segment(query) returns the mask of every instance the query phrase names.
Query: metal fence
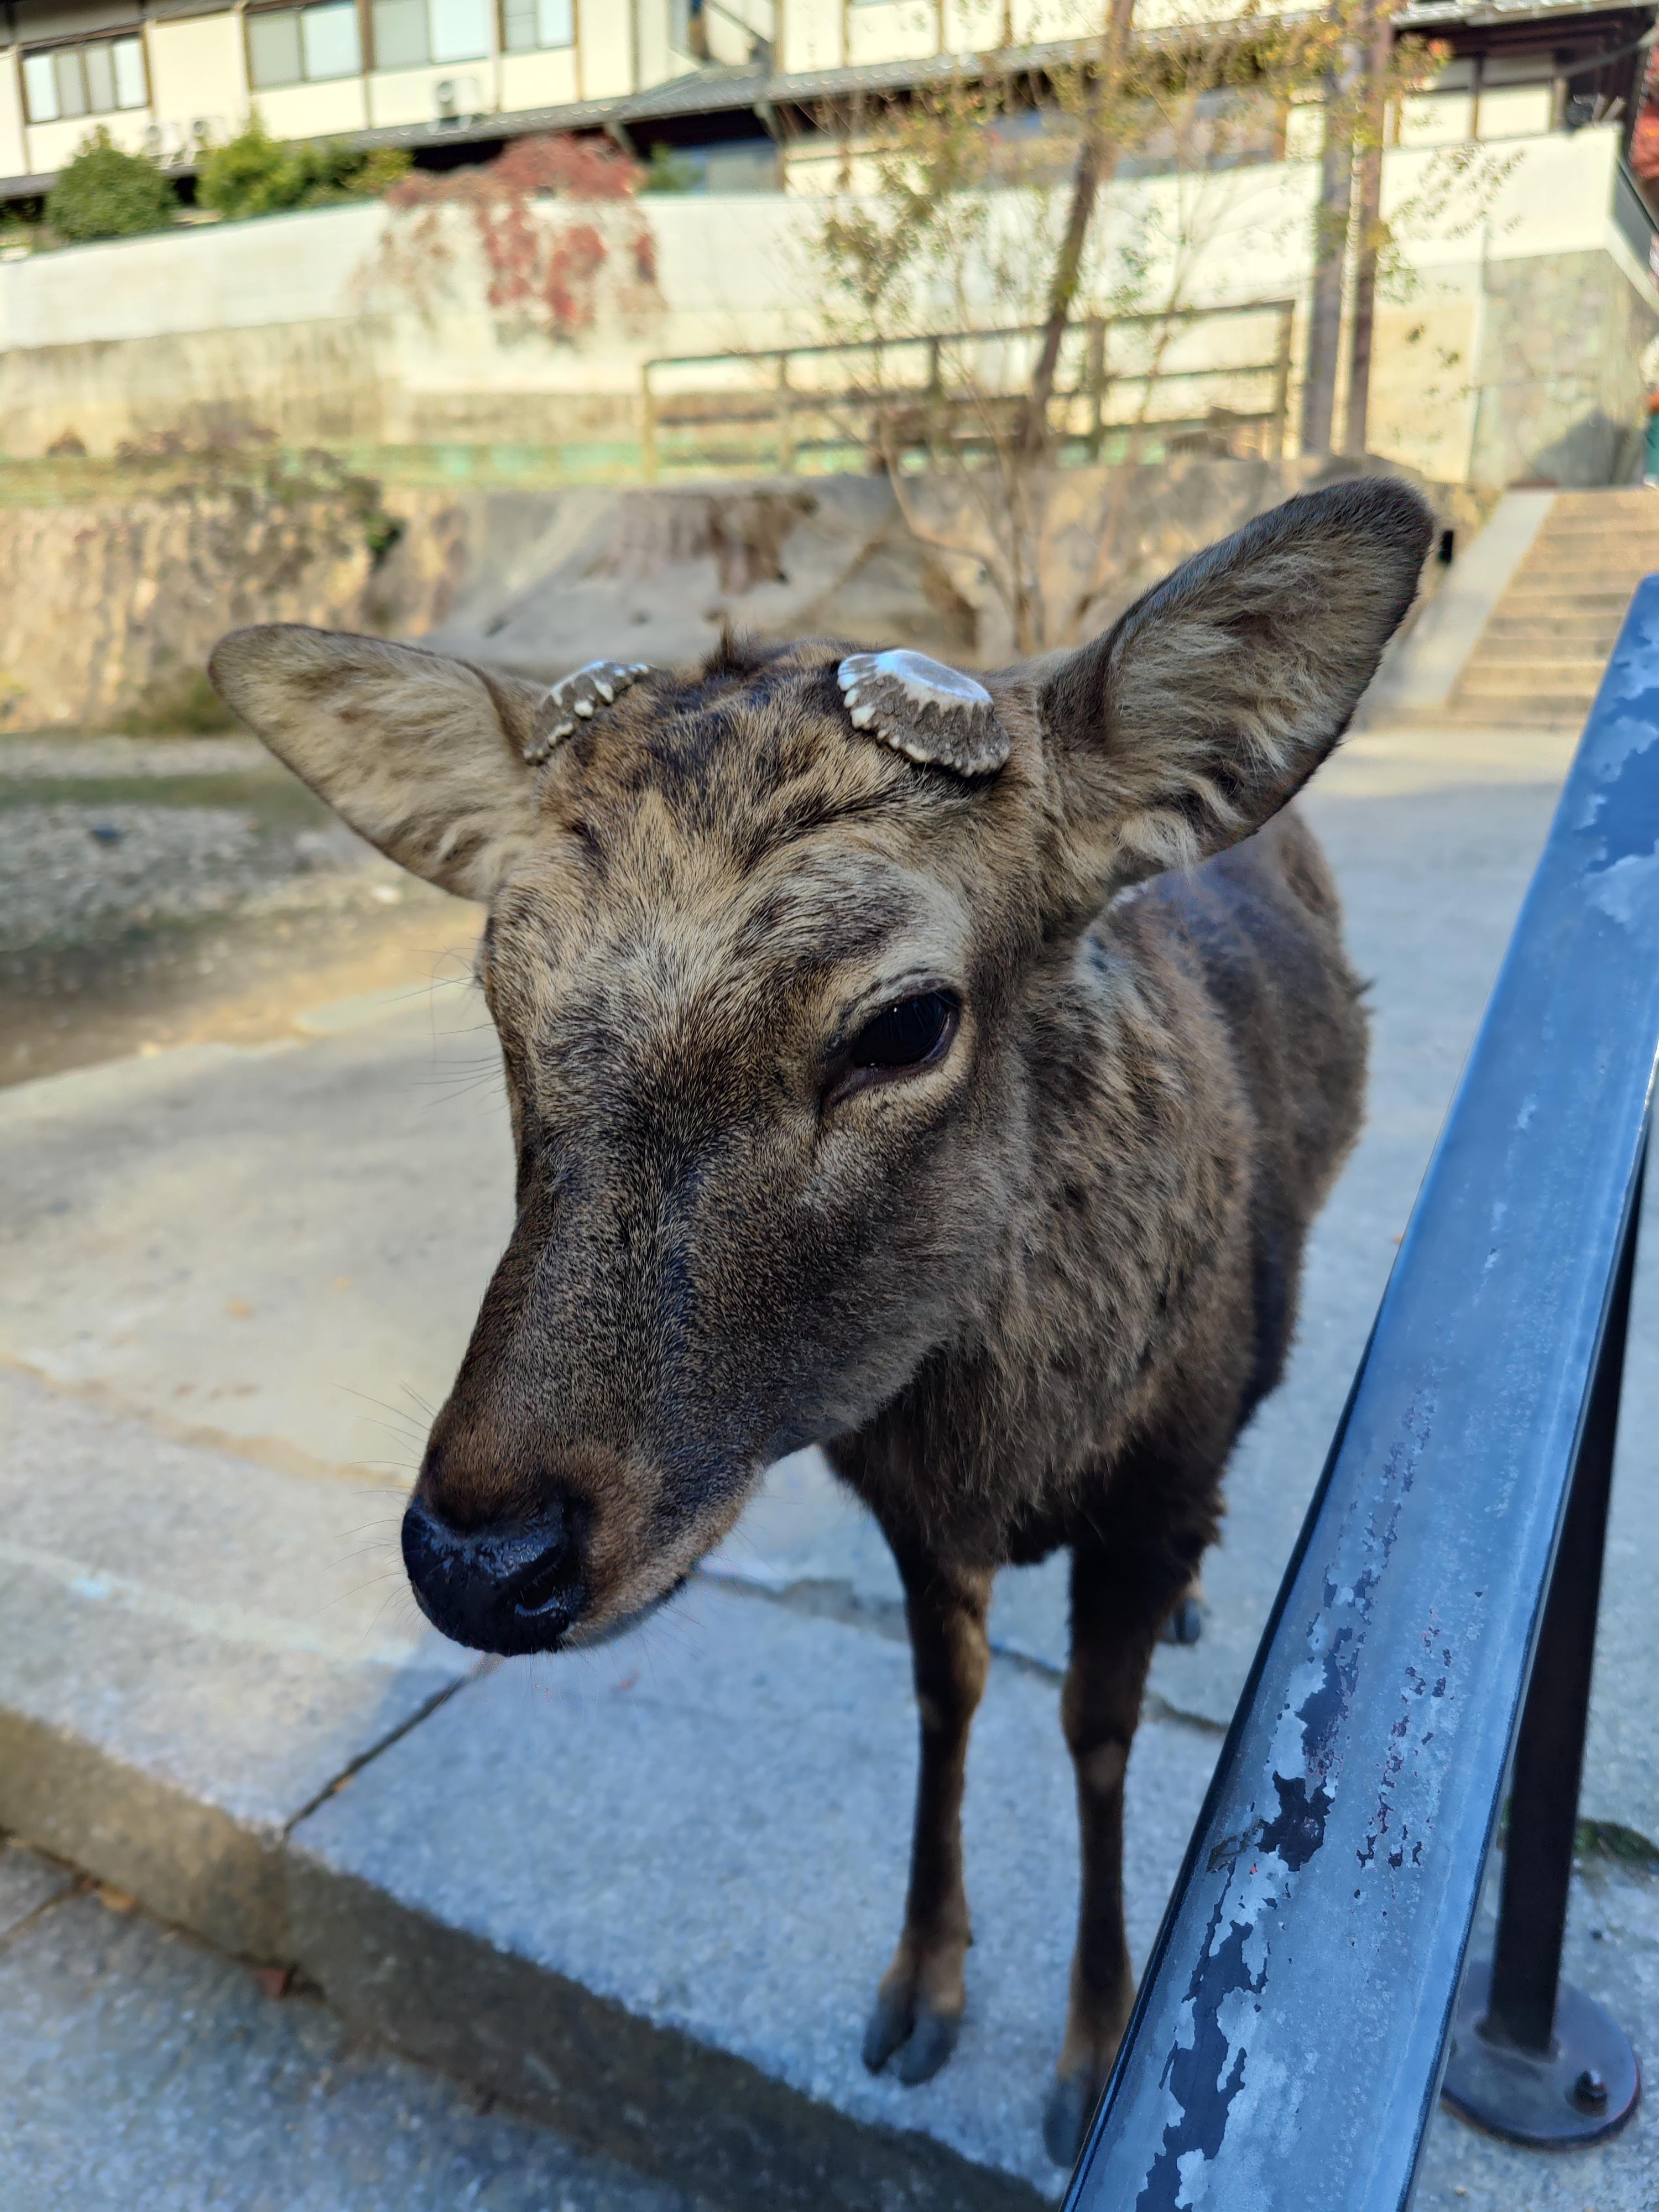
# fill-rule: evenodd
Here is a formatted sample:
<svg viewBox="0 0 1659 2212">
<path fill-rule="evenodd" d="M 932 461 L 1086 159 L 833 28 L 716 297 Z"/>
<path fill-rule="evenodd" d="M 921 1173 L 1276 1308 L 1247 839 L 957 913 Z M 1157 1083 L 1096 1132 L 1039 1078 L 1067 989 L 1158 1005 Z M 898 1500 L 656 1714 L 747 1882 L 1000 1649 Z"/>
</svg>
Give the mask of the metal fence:
<svg viewBox="0 0 1659 2212">
<path fill-rule="evenodd" d="M 940 448 L 988 447 L 1028 392 L 1042 327 L 1033 324 L 926 334 L 915 337 L 651 359 L 643 365 L 641 404 L 642 474 L 652 482 L 667 474 L 756 470 L 784 474 L 880 464 L 888 454 L 936 459 Z M 1182 447 L 1270 458 L 1283 453 L 1291 369 L 1294 301 L 1271 300 L 1225 307 L 1079 319 L 1066 333 L 1053 408 L 1063 459 L 1159 459 Z"/>
<path fill-rule="evenodd" d="M 1342 1420 L 1188 1851 L 1123 2047 L 1066 2198 L 1067 2212 L 1166 2212 L 1196 2204 L 1272 2212 L 1395 2212 L 1406 2205 L 1437 2094 L 1496 2132 L 1534 2144 L 1593 2141 L 1626 2119 L 1640 2092 L 1637 2062 L 1618 2024 L 1559 1976 L 1620 1377 L 1659 1023 L 1659 576 L 1639 587 L 1607 672 L 1486 1016 L 1417 1203 Z M 1509 1808 L 1496 1946 L 1490 1961 L 1465 1957 L 1507 1787 Z"/>
</svg>

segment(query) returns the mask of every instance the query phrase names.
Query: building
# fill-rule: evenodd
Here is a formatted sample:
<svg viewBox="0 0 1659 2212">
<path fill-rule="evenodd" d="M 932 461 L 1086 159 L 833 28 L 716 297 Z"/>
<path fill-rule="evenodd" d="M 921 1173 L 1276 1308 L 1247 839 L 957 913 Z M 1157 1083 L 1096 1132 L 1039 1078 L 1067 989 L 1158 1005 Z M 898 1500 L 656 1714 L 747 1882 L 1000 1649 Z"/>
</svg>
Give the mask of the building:
<svg viewBox="0 0 1659 2212">
<path fill-rule="evenodd" d="M 100 453 L 224 418 L 303 443 L 535 449 L 578 475 L 644 453 L 656 371 L 692 355 L 694 383 L 714 355 L 776 382 L 775 349 L 811 343 L 813 303 L 799 280 L 818 193 L 861 186 L 860 159 L 884 101 L 964 64 L 1041 87 L 1042 64 L 1099 27 L 1099 0 L 9 0 L 0 54 L 0 198 L 37 199 L 93 126 L 189 175 L 204 142 L 232 134 L 255 107 L 273 134 L 409 146 L 430 166 L 486 159 L 514 135 L 601 129 L 643 155 L 665 143 L 696 188 L 650 200 L 662 288 L 645 323 L 553 347 L 501 327 L 476 285 L 431 320 L 365 292 L 387 211 L 379 202 L 40 254 L 19 240 L 0 254 L 0 422 L 9 453 Z M 1389 114 L 1382 212 L 1404 209 L 1409 283 L 1376 299 L 1369 444 L 1446 481 L 1600 483 L 1628 472 L 1642 398 L 1636 362 L 1659 322 L 1659 101 L 1649 97 L 1654 8 L 1573 0 L 1408 0 L 1395 24 L 1435 39 L 1445 55 L 1435 80 Z M 1191 277 L 1189 304 L 1213 319 L 1190 335 L 1199 394 L 1251 315 L 1279 321 L 1275 436 L 1292 436 L 1305 365 L 1322 117 L 1316 105 L 1286 108 L 1212 165 L 1218 224 Z M 1182 188 L 1153 154 L 1124 162 L 1106 191 L 1106 222 L 1143 239 Z M 1436 166 L 1470 148 L 1494 183 L 1476 221 L 1455 204 L 1434 210 Z M 1137 27 L 1153 29 L 1193 0 L 1139 0 Z M 1243 405 L 1219 386 L 1207 397 L 1219 416 Z"/>
<path fill-rule="evenodd" d="M 659 141 L 690 155 L 690 173 L 708 190 L 811 188 L 836 181 L 835 149 L 854 130 L 863 96 L 903 90 L 967 58 L 1058 47 L 1099 29 L 1102 0 L 8 0 L 0 58 L 0 196 L 38 196 L 93 126 L 185 173 L 205 141 L 231 135 L 256 107 L 273 135 L 410 146 L 422 161 L 479 157 L 520 132 L 603 128 L 642 153 Z M 1397 22 L 1448 43 L 1452 57 L 1438 84 L 1395 122 L 1402 142 L 1525 138 L 1617 117 L 1632 124 L 1652 7 L 1412 0 Z M 1170 15 L 1176 0 L 1141 0 L 1139 24 Z"/>
</svg>

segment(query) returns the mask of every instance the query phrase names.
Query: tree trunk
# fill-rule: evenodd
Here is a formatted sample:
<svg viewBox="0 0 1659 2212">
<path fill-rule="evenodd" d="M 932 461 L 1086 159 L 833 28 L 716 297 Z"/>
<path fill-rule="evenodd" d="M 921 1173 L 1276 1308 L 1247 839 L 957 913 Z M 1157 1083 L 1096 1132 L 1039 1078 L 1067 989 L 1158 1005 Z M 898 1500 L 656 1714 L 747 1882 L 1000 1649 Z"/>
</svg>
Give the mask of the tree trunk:
<svg viewBox="0 0 1659 2212">
<path fill-rule="evenodd" d="M 1368 449 L 1370 383 L 1373 343 L 1383 139 L 1393 33 L 1391 19 L 1382 0 L 1373 0 L 1367 69 L 1364 142 L 1358 163 L 1358 252 L 1351 343 L 1351 368 L 1346 444 L 1349 451 L 1361 454 Z"/>
<path fill-rule="evenodd" d="M 1041 465 L 1049 447 L 1049 416 L 1062 342 L 1081 281 L 1083 261 L 1099 188 L 1110 164 L 1113 109 L 1133 25 L 1135 0 L 1111 0 L 1098 70 L 1085 113 L 1066 226 L 1051 281 L 1042 340 L 1025 410 L 1022 459 L 1029 467 Z"/>
<path fill-rule="evenodd" d="M 1302 410 L 1301 444 L 1304 453 L 1329 453 L 1333 443 L 1346 264 L 1353 201 L 1354 98 L 1364 51 L 1353 40 L 1345 45 L 1340 66 L 1327 78 L 1326 128 L 1315 238 L 1315 264 Z"/>
</svg>

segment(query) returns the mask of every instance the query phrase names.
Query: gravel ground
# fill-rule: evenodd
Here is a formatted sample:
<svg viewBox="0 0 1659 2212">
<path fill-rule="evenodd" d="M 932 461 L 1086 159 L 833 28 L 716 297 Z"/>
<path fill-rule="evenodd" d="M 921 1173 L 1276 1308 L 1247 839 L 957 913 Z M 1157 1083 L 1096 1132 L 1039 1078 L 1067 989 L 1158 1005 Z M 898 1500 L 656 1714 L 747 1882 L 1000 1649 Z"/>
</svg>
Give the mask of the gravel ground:
<svg viewBox="0 0 1659 2212">
<path fill-rule="evenodd" d="M 0 779 L 97 779 L 138 775 L 160 777 L 266 771 L 271 757 L 258 739 L 242 733 L 220 737 L 143 739 L 118 736 L 0 737 Z"/>
<path fill-rule="evenodd" d="M 251 738 L 149 741 L 108 738 L 0 741 L 0 956 L 89 945 L 163 925 L 345 902 L 398 903 L 405 878 L 337 820 Z"/>
<path fill-rule="evenodd" d="M 290 1018 L 308 1006 L 428 980 L 436 967 L 471 953 L 477 912 L 405 875 L 360 841 L 251 737 L 133 739 L 129 738 L 0 738 L 0 1085 L 175 1044 L 217 1038 L 246 1043 L 289 1033 Z"/>
<path fill-rule="evenodd" d="M 298 830 L 270 829 L 248 810 L 209 806 L 58 803 L 9 806 L 0 818 L 0 953 L 78 943 L 119 929 L 223 915 L 240 908 L 307 902 L 320 877 L 345 878 L 369 890 L 396 884 L 396 873 L 341 825 Z"/>
</svg>

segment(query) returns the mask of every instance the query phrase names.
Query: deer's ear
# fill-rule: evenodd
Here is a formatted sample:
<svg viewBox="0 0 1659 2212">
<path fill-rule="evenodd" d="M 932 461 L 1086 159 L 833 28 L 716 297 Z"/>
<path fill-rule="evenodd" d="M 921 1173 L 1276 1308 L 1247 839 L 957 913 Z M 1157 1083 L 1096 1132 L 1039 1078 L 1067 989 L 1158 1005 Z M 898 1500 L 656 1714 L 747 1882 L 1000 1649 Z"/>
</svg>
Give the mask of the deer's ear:
<svg viewBox="0 0 1659 2212">
<path fill-rule="evenodd" d="M 1138 878 L 1199 861 L 1253 833 L 1291 799 L 1336 744 L 1415 592 L 1431 537 L 1431 516 L 1419 495 L 1399 481 L 1371 477 L 1293 498 L 1187 562 L 1133 605 L 1106 635 L 1046 671 L 1037 694 L 1062 828 L 1062 902 L 1085 909 Z"/>
<path fill-rule="evenodd" d="M 362 836 L 410 872 L 461 896 L 487 902 L 533 832 L 535 770 L 525 759 L 543 689 L 416 647 L 294 625 L 268 625 L 237 630 L 221 641 L 209 663 L 209 677 L 222 697 L 271 750 Z"/>
</svg>

